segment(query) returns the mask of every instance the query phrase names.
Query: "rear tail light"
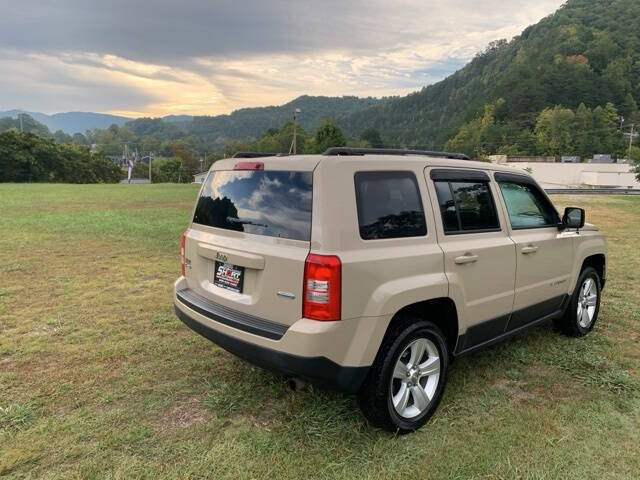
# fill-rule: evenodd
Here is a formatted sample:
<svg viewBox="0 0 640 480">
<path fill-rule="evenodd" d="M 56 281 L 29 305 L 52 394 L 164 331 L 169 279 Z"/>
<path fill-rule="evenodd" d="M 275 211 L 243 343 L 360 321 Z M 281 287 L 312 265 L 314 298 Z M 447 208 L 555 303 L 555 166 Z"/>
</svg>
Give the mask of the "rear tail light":
<svg viewBox="0 0 640 480">
<path fill-rule="evenodd" d="M 185 243 L 188 230 L 185 230 L 182 235 L 181 240 L 180 256 L 181 258 L 181 270 L 182 276 L 186 276 L 185 261 Z"/>
<path fill-rule="evenodd" d="M 309 254 L 305 262 L 303 292 L 303 317 L 323 321 L 336 321 L 341 319 L 341 262 L 338 256 L 330 256 Z"/>
</svg>

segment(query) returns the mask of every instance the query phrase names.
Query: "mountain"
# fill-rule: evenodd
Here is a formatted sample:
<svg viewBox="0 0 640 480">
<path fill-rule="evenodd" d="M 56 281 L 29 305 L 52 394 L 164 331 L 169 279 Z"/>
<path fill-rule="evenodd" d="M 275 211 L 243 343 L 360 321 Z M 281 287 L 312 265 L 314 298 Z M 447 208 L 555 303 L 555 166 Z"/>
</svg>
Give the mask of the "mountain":
<svg viewBox="0 0 640 480">
<path fill-rule="evenodd" d="M 193 117 L 192 115 L 169 115 L 162 117 L 163 118 L 161 119 L 167 122 L 185 122 L 190 121 L 194 118 Z"/>
<path fill-rule="evenodd" d="M 171 115 L 161 118 L 147 118 L 133 119 L 125 117 L 100 113 L 78 112 L 58 113 L 51 115 L 35 112 L 25 112 L 18 110 L 0 112 L 0 118 L 5 117 L 17 118 L 19 113 L 26 113 L 39 122 L 47 126 L 52 133 L 58 130 L 71 134 L 97 128 L 106 129 L 112 124 L 123 126 L 128 123 L 138 135 L 155 135 L 165 138 L 174 138 L 185 135 L 193 135 L 202 141 L 220 143 L 230 139 L 239 139 L 247 137 L 256 137 L 271 128 L 280 128 L 283 123 L 292 119 L 293 109 L 298 107 L 301 111 L 298 115 L 299 124 L 304 128 L 312 130 L 328 117 L 334 118 L 359 111 L 380 103 L 381 100 L 373 98 L 360 98 L 352 96 L 337 97 L 309 96 L 304 95 L 283 105 L 239 109 L 227 115 L 207 116 Z"/>
<path fill-rule="evenodd" d="M 471 136 L 485 118 L 497 130 L 489 143 L 476 146 L 489 152 L 523 135 L 534 134 L 538 117 L 545 109 L 561 106 L 576 112 L 582 103 L 588 109 L 604 108 L 608 103 L 627 120 L 638 119 L 638 103 L 640 99 L 640 2 L 636 0 L 568 0 L 561 8 L 535 25 L 529 27 L 511 41 L 502 40 L 494 42 L 464 67 L 442 81 L 404 97 L 392 99 L 341 117 L 336 122 L 354 137 L 371 126 L 380 131 L 387 144 L 395 146 L 419 146 L 440 150 L 465 127 Z M 584 131 L 584 136 L 596 131 L 592 128 Z"/>
<path fill-rule="evenodd" d="M 36 112 L 28 112 L 20 110 L 10 110 L 8 111 L 0 111 L 0 118 L 5 117 L 17 118 L 20 113 L 26 113 L 39 122 L 48 127 L 51 132 L 61 130 L 71 135 L 77 132 L 84 133 L 87 129 L 92 130 L 96 128 L 107 128 L 112 124 L 116 124 L 120 126 L 133 119 L 126 117 L 100 113 L 86 112 L 73 112 L 57 113 L 52 115 Z"/>
<path fill-rule="evenodd" d="M 199 116 L 193 117 L 192 121 L 185 123 L 184 127 L 189 134 L 193 135 L 206 142 L 221 142 L 230 139 L 239 139 L 249 137 L 257 137 L 268 129 L 279 128 L 286 122 L 292 120 L 294 108 L 301 109 L 296 121 L 305 129 L 313 130 L 328 117 L 335 118 L 363 111 L 384 101 L 376 98 L 361 98 L 353 96 L 333 97 L 303 95 L 281 106 L 274 106 L 239 109 L 228 115 L 210 116 Z"/>
</svg>

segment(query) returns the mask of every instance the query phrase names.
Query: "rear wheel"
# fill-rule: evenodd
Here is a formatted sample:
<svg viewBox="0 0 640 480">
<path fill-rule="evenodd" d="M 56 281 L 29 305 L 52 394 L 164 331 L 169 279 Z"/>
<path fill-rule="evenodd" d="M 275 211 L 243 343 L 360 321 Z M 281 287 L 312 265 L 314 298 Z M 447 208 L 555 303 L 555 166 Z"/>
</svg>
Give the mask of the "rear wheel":
<svg viewBox="0 0 640 480">
<path fill-rule="evenodd" d="M 557 327 L 564 333 L 568 335 L 578 337 L 586 335 L 594 326 L 599 312 L 601 292 L 601 285 L 600 278 L 596 270 L 591 267 L 586 267 L 581 273 L 577 283 L 576 288 L 572 296 L 564 316 L 555 321 Z"/>
<path fill-rule="evenodd" d="M 416 430 L 426 423 L 433 413 L 441 399 L 446 381 L 449 354 L 445 338 L 440 329 L 432 323 L 415 318 L 406 318 L 387 334 L 368 376 L 358 395 L 360 406 L 366 418 L 376 425 L 389 431 L 401 433 L 406 433 Z"/>
</svg>

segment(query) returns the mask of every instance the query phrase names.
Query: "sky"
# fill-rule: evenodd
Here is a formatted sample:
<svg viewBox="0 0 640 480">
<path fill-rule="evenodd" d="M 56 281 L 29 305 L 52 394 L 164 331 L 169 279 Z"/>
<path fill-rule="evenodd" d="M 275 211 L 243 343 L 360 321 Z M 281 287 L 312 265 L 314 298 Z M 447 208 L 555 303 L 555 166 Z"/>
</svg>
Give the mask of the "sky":
<svg viewBox="0 0 640 480">
<path fill-rule="evenodd" d="M 282 104 L 302 94 L 335 96 L 350 95 L 379 97 L 406 94 L 438 81 L 462 67 L 493 40 L 512 37 L 554 11 L 564 2 L 560 0 L 296 0 L 107 0 L 31 0 L 23 2 L 0 0 L 0 110 L 19 109 L 49 113 L 69 111 L 90 111 L 119 114 L 132 117 L 177 114 L 216 115 L 246 107 Z"/>
</svg>

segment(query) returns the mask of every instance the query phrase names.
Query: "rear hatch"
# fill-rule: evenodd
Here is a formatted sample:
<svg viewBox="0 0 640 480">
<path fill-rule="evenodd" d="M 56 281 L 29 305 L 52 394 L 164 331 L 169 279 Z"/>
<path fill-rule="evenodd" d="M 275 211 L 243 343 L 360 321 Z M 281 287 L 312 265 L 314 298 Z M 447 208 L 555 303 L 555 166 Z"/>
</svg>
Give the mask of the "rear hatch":
<svg viewBox="0 0 640 480">
<path fill-rule="evenodd" d="M 192 223 L 185 240 L 186 278 L 190 289 L 212 302 L 250 315 L 290 326 L 302 316 L 302 292 L 305 260 L 310 249 L 313 182 L 313 165 L 306 171 L 283 169 L 288 165 L 281 159 L 274 159 L 270 169 L 268 163 L 239 163 L 234 166 L 242 169 L 223 169 L 229 164 L 226 160 L 219 169 L 210 172 L 202 187 L 195 209 Z"/>
</svg>

